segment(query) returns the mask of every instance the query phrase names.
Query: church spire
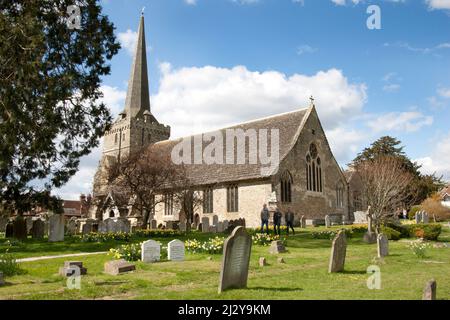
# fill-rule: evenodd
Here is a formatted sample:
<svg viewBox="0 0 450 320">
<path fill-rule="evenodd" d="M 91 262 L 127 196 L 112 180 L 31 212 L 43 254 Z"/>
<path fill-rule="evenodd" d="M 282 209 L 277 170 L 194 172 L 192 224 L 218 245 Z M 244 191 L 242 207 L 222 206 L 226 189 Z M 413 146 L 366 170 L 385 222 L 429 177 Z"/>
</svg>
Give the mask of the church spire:
<svg viewBox="0 0 450 320">
<path fill-rule="evenodd" d="M 137 116 L 143 118 L 144 112 L 149 115 L 150 111 L 150 103 L 149 86 L 147 66 L 146 45 L 145 37 L 144 16 L 142 11 L 139 25 L 137 45 L 128 85 L 128 88 L 125 105 L 125 112 L 127 117 L 133 118 Z"/>
</svg>

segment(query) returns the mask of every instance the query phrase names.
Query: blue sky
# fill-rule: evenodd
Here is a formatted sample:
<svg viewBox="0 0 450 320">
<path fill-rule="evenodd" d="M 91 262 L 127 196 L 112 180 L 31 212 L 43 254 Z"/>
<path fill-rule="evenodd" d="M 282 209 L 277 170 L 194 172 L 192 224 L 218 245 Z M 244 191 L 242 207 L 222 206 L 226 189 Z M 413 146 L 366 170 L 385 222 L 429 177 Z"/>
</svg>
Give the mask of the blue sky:
<svg viewBox="0 0 450 320">
<path fill-rule="evenodd" d="M 311 93 L 316 99 L 316 104 L 332 148 L 339 163 L 344 166 L 363 148 L 382 135 L 392 135 L 402 140 L 408 155 L 423 164 L 423 171 L 428 173 L 437 172 L 450 181 L 450 32 L 450 0 L 382 0 L 376 1 L 310 0 L 103 0 L 104 11 L 116 26 L 116 34 L 124 47 L 112 61 L 112 74 L 103 80 L 104 101 L 116 115 L 123 106 L 132 59 L 132 55 L 141 9 L 145 6 L 145 15 L 152 111 L 159 121 L 171 125 L 174 137 L 199 132 L 307 106 Z M 88 193 L 101 153 L 98 149 L 82 161 L 79 173 L 63 188 L 57 192 L 63 198 L 77 198 L 81 192 Z M 373 4 L 381 8 L 381 30 L 369 30 L 366 25 L 368 7 Z"/>
</svg>

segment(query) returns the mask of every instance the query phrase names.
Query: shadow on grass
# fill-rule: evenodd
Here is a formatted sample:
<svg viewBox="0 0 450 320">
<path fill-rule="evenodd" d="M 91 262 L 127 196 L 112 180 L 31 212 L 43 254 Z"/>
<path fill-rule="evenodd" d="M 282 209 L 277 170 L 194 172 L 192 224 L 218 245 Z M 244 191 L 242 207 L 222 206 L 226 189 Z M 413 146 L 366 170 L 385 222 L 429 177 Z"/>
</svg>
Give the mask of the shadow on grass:
<svg viewBox="0 0 450 320">
<path fill-rule="evenodd" d="M 367 272 L 366 271 L 356 270 L 345 270 L 340 273 L 345 274 L 351 274 L 355 275 L 360 274 L 367 274 Z"/>
<path fill-rule="evenodd" d="M 268 287 L 249 287 L 246 289 L 250 290 L 254 290 L 271 291 L 289 292 L 298 291 L 303 291 L 303 289 L 301 288 L 286 288 Z"/>
</svg>

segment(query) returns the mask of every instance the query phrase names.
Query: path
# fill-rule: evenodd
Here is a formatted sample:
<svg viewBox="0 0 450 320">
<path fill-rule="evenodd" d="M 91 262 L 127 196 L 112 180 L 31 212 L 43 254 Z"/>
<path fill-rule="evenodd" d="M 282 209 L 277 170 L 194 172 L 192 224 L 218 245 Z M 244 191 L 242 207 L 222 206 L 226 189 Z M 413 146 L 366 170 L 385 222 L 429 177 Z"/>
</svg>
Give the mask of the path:
<svg viewBox="0 0 450 320">
<path fill-rule="evenodd" d="M 69 254 L 53 256 L 44 256 L 27 258 L 19 259 L 15 260 L 18 262 L 31 262 L 35 261 L 52 259 L 63 258 L 73 257 L 84 256 L 96 255 L 101 254 L 105 254 L 109 252 L 92 252 L 90 253 L 83 253 Z"/>
</svg>

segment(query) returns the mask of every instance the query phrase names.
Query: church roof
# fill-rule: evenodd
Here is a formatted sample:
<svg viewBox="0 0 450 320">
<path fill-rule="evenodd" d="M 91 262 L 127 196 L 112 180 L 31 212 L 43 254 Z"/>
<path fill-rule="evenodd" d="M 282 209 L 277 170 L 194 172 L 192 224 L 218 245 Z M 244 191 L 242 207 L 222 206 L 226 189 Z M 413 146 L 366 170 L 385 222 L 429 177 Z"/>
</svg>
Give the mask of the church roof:
<svg viewBox="0 0 450 320">
<path fill-rule="evenodd" d="M 252 121 L 239 124 L 218 130 L 225 138 L 227 129 L 241 129 L 245 131 L 253 129 L 258 133 L 262 129 L 267 129 L 268 140 L 268 154 L 270 157 L 271 140 L 271 129 L 279 129 L 279 149 L 280 163 L 289 152 L 295 144 L 303 126 L 313 107 L 311 107 Z M 246 139 L 246 164 L 185 164 L 188 177 L 194 185 L 209 185 L 223 183 L 267 178 L 277 173 L 277 170 L 265 173 L 260 169 L 269 167 L 260 163 L 259 158 L 256 164 L 249 164 L 248 157 L 248 139 Z M 154 151 L 170 156 L 174 147 L 185 139 L 194 140 L 194 136 L 190 136 L 173 140 L 168 140 L 159 142 L 151 146 Z M 223 137 L 223 147 L 224 163 L 226 156 L 226 141 Z M 203 142 L 203 151 L 210 142 Z M 191 151 L 193 155 L 194 148 L 192 144 Z"/>
</svg>

